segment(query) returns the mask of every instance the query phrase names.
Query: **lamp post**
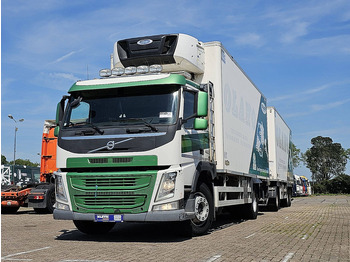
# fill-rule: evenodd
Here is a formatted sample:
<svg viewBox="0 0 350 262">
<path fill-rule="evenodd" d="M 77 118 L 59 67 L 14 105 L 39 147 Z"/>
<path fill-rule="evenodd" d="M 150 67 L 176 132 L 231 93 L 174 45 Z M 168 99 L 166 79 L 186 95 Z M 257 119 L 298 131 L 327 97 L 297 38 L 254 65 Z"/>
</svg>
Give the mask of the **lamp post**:
<svg viewBox="0 0 350 262">
<path fill-rule="evenodd" d="M 14 177 L 15 169 L 16 153 L 16 134 L 18 130 L 17 126 L 16 126 L 18 122 L 22 122 L 25 120 L 23 119 L 19 119 L 17 123 L 16 119 L 10 114 L 7 116 L 15 122 L 15 127 L 14 144 L 14 153 L 13 170 L 13 184 L 15 184 L 15 175 Z"/>
</svg>

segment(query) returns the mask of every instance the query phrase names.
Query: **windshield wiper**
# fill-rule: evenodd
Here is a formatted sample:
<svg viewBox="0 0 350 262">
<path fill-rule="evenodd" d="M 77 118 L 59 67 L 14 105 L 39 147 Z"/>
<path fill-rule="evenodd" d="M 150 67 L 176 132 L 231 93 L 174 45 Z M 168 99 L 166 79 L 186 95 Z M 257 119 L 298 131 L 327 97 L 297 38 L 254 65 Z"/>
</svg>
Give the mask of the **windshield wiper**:
<svg viewBox="0 0 350 262">
<path fill-rule="evenodd" d="M 104 134 L 104 130 L 102 130 L 98 127 L 95 125 L 91 123 L 87 123 L 87 125 L 88 125 L 98 132 L 101 136 L 102 135 Z"/>
<path fill-rule="evenodd" d="M 87 126 L 90 127 L 96 131 L 101 135 L 105 134 L 104 133 L 104 130 L 102 130 L 98 127 L 95 125 L 91 123 L 81 122 L 75 123 L 69 122 L 68 126 L 74 126 L 72 127 L 82 125 L 81 127 Z M 88 130 L 84 130 L 81 132 L 85 135 L 92 135 L 96 132 L 91 133 L 91 131 L 89 132 Z"/>
<path fill-rule="evenodd" d="M 151 128 L 152 131 L 158 132 L 158 129 L 153 125 L 149 122 L 147 121 L 143 118 L 128 118 L 126 119 L 121 119 L 120 122 L 136 121 L 140 121 L 146 126 L 150 128 Z M 152 121 L 152 120 L 153 119 L 149 120 Z"/>
</svg>

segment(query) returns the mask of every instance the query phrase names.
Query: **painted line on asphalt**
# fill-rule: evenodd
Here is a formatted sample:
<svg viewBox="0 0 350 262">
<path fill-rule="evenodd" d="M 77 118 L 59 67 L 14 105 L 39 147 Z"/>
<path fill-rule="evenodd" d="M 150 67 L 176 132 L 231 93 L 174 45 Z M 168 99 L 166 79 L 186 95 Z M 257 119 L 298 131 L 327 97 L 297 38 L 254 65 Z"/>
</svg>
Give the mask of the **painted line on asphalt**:
<svg viewBox="0 0 350 262">
<path fill-rule="evenodd" d="M 116 262 L 118 261 L 113 261 L 97 260 L 83 260 L 79 259 L 75 260 L 74 259 L 72 260 L 61 260 L 58 262 Z"/>
<path fill-rule="evenodd" d="M 247 239 L 255 235 L 257 233 L 254 233 L 245 237 Z"/>
<path fill-rule="evenodd" d="M 1 260 L 17 260 L 30 261 L 33 259 L 15 259 L 10 257 L 21 255 L 30 253 L 43 250 L 50 248 L 52 247 L 47 246 L 49 247 L 45 247 L 37 249 L 21 252 L 20 252 L 13 254 L 8 255 L 1 258 Z"/>
<path fill-rule="evenodd" d="M 282 261 L 282 262 L 286 262 L 294 256 L 294 253 L 290 252 L 292 253 L 288 253 L 284 258 Z"/>
<path fill-rule="evenodd" d="M 221 258 L 221 255 L 216 255 L 212 257 L 205 261 L 206 262 L 211 262 L 215 261 L 220 258 Z"/>
</svg>

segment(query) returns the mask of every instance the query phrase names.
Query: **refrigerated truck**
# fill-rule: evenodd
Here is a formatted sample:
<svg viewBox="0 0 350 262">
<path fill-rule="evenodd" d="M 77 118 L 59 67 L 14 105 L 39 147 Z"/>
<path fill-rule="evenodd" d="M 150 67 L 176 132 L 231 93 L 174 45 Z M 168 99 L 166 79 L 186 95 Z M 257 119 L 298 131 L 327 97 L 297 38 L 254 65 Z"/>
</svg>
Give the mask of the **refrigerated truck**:
<svg viewBox="0 0 350 262">
<path fill-rule="evenodd" d="M 278 207 L 280 199 L 278 186 L 288 182 L 272 183 L 269 172 L 266 99 L 223 46 L 220 42 L 201 43 L 194 37 L 183 34 L 169 34 L 125 39 L 115 43 L 111 61 L 111 68 L 100 70 L 100 79 L 76 81 L 58 104 L 56 118 L 57 126 L 55 132 L 58 137 L 57 154 L 57 166 L 59 170 L 55 172 L 56 194 L 55 219 L 72 220 L 79 230 L 88 234 L 108 232 L 117 222 L 149 222 L 178 221 L 182 225 L 183 231 L 195 235 L 201 235 L 208 231 L 218 212 L 224 208 L 239 207 L 231 209 L 245 217 L 255 219 L 258 213 L 258 205 L 270 205 Z"/>
<path fill-rule="evenodd" d="M 275 198 L 271 197 L 271 201 L 276 201 L 272 207 L 273 209 L 278 210 L 279 206 L 289 207 L 291 204 L 291 200 L 292 196 L 294 179 L 293 174 L 292 151 L 292 143 L 291 139 L 292 135 L 291 130 L 278 112 L 274 107 L 267 107 L 267 118 L 269 149 L 269 176 L 270 188 L 274 189 L 269 195 L 276 194 Z"/>
</svg>

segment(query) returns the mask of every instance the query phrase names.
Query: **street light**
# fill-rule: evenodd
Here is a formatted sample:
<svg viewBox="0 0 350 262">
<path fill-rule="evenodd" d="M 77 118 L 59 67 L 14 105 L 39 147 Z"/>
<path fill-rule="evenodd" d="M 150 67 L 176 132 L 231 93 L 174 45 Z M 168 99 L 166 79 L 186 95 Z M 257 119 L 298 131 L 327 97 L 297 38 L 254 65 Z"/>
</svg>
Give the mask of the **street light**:
<svg viewBox="0 0 350 262">
<path fill-rule="evenodd" d="M 24 120 L 23 118 L 18 120 L 18 121 L 17 123 L 16 119 L 10 114 L 7 116 L 15 122 L 15 128 L 14 143 L 14 153 L 13 170 L 13 184 L 15 184 L 15 175 L 14 177 L 15 169 L 16 153 L 16 134 L 18 130 L 18 129 L 16 125 L 19 122 L 23 122 Z"/>
</svg>

